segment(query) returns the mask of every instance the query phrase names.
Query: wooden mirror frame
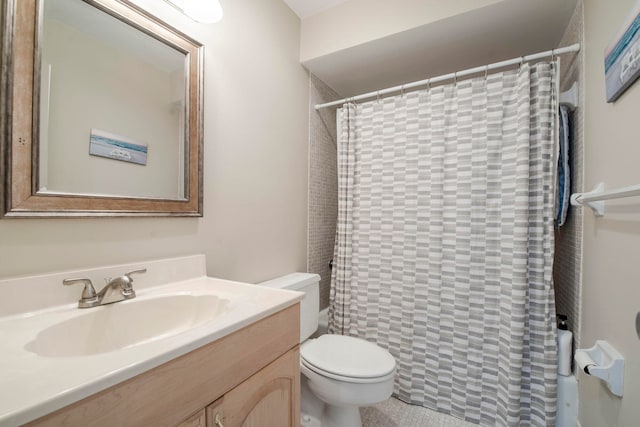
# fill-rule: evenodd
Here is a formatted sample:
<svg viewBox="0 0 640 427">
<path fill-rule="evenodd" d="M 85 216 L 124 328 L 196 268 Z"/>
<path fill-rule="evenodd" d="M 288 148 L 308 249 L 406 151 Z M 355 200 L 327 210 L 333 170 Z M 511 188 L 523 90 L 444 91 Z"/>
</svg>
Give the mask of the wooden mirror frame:
<svg viewBox="0 0 640 427">
<path fill-rule="evenodd" d="M 185 196 L 182 200 L 55 193 L 38 193 L 36 178 L 38 163 L 40 52 L 41 21 L 43 0 L 3 0 L 2 21 L 2 73 L 0 84 L 4 95 L 0 101 L 0 162 L 5 187 L 0 192 L 0 217 L 9 218 L 44 217 L 149 216 L 202 216 L 203 102 L 203 46 L 199 43 L 126 0 L 82 0 L 185 54 L 187 67 L 187 91 L 186 114 L 188 121 L 185 137 L 187 150 L 185 169 Z"/>
</svg>

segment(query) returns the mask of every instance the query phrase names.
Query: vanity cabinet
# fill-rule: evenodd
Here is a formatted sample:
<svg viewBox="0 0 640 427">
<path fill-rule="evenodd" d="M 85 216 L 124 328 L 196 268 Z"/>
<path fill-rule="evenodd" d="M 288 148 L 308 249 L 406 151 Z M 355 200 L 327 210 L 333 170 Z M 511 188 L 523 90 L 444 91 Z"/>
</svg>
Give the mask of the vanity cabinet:
<svg viewBox="0 0 640 427">
<path fill-rule="evenodd" d="M 206 408 L 207 427 L 290 427 L 297 426 L 299 421 L 298 401 L 299 387 L 299 377 L 291 368 L 292 362 L 299 363 L 299 353 L 297 349 L 289 352 L 238 386 Z"/>
<path fill-rule="evenodd" d="M 26 426 L 54 426 L 111 427 L 115 426 L 148 427 L 206 427 L 260 426 L 265 427 L 298 427 L 300 419 L 299 326 L 299 304 L 295 304 L 226 336 L 167 362 L 144 373 L 95 394 L 32 422 Z"/>
</svg>

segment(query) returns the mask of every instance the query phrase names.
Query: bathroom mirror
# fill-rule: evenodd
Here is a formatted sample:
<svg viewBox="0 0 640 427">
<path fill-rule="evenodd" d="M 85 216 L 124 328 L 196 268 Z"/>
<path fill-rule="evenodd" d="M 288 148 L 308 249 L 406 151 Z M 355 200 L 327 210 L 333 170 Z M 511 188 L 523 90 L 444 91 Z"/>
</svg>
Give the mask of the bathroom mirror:
<svg viewBox="0 0 640 427">
<path fill-rule="evenodd" d="M 2 193 L 3 216 L 9 217 L 94 216 L 202 216 L 202 81 L 203 49 L 202 45 L 126 0 L 9 0 L 3 11 L 2 84 L 4 96 L 2 103 L 3 166 L 5 187 Z"/>
</svg>

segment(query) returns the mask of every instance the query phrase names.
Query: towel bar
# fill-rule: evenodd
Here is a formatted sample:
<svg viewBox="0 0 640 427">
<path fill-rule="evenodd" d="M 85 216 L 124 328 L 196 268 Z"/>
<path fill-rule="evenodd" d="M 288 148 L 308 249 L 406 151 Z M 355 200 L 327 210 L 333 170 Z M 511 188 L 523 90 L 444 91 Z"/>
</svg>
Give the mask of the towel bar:
<svg viewBox="0 0 640 427">
<path fill-rule="evenodd" d="M 593 209 L 596 216 L 604 216 L 604 201 L 608 200 L 640 196 L 640 184 L 636 185 L 618 188 L 619 189 L 604 191 L 605 187 L 604 183 L 598 183 L 591 192 L 581 193 L 576 193 L 572 194 L 570 200 L 572 206 L 582 206 L 586 205 Z"/>
</svg>

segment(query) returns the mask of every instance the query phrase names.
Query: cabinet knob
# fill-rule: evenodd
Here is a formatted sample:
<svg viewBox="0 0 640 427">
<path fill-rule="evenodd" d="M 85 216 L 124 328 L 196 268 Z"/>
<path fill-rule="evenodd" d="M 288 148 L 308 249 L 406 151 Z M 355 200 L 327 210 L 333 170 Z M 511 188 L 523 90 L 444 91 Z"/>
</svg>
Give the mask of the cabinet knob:
<svg viewBox="0 0 640 427">
<path fill-rule="evenodd" d="M 214 419 L 214 423 L 216 427 L 224 427 L 223 422 L 222 424 L 221 418 L 219 413 L 216 413 Z"/>
</svg>

